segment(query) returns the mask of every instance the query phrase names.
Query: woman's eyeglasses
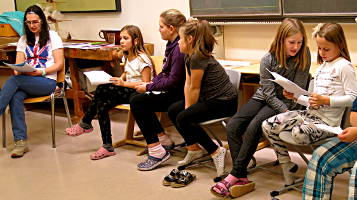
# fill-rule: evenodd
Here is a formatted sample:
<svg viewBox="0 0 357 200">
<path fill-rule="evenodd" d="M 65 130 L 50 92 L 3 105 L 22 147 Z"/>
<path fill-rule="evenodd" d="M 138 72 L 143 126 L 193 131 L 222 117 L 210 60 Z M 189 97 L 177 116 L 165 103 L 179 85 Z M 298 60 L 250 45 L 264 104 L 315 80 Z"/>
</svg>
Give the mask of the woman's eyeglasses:
<svg viewBox="0 0 357 200">
<path fill-rule="evenodd" d="M 37 25 L 42 22 L 40 21 L 42 20 L 36 20 L 32 21 L 25 21 L 25 24 L 29 26 L 33 24 L 33 25 Z"/>
</svg>

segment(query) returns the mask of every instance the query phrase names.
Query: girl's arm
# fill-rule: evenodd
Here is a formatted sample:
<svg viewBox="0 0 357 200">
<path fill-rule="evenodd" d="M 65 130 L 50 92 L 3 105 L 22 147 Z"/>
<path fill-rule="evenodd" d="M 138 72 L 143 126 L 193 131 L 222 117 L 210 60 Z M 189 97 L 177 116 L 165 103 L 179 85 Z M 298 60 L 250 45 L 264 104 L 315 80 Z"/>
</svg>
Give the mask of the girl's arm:
<svg viewBox="0 0 357 200">
<path fill-rule="evenodd" d="M 269 69 L 270 71 L 274 71 L 272 68 L 272 63 L 273 56 L 270 54 L 268 54 L 262 58 L 260 65 L 260 84 L 263 91 L 263 94 L 266 102 L 276 111 L 280 113 L 285 112 L 289 109 L 288 108 L 281 100 L 277 98 L 276 93 L 276 89 L 274 83 L 270 80 L 268 79 L 273 79 L 272 75 L 266 70 Z"/>
<path fill-rule="evenodd" d="M 188 101 L 189 95 L 189 89 L 191 82 L 191 78 L 188 73 L 186 69 L 186 76 L 184 88 L 185 104 L 185 108 L 189 107 L 187 103 L 189 100 Z"/>
<path fill-rule="evenodd" d="M 187 101 L 185 103 L 185 109 L 198 102 L 201 87 L 201 83 L 204 72 L 204 70 L 202 69 L 191 69 L 191 73 L 190 82 L 188 89 L 187 96 L 187 98 L 185 94 L 185 99 L 187 99 Z"/>
<path fill-rule="evenodd" d="M 17 51 L 16 55 L 16 59 L 15 63 L 18 64 L 25 62 L 25 60 L 26 58 L 24 53 L 19 51 Z M 17 75 L 21 74 L 21 72 L 19 72 L 15 70 L 14 69 L 14 74 Z"/>
<path fill-rule="evenodd" d="M 123 76 L 123 74 L 119 79 L 117 78 L 112 78 L 111 81 L 115 82 L 112 84 L 119 86 L 130 88 L 136 89 L 135 88 L 135 87 L 141 84 L 150 82 L 151 78 L 151 69 L 148 65 L 147 67 L 143 67 L 145 68 L 141 71 L 141 74 L 142 82 L 136 82 L 124 81 Z"/>
</svg>

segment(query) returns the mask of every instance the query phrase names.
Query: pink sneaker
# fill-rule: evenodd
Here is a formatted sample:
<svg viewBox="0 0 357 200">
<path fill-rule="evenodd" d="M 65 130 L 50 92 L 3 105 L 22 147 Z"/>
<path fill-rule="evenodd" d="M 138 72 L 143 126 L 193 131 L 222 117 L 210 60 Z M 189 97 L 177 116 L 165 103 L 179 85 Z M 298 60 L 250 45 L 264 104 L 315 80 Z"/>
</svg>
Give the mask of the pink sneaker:
<svg viewBox="0 0 357 200">
<path fill-rule="evenodd" d="M 70 128 L 66 128 L 65 131 L 69 136 L 78 136 L 83 134 L 84 133 L 89 133 L 93 131 L 93 128 L 87 129 L 83 129 L 83 128 L 78 125 L 80 124 L 76 124 L 71 127 Z"/>
<path fill-rule="evenodd" d="M 112 156 L 116 154 L 115 152 L 110 152 L 103 147 L 100 147 L 99 150 L 98 150 L 94 153 L 91 154 L 90 157 L 91 160 L 97 160 L 102 159 L 106 157 Z"/>
</svg>

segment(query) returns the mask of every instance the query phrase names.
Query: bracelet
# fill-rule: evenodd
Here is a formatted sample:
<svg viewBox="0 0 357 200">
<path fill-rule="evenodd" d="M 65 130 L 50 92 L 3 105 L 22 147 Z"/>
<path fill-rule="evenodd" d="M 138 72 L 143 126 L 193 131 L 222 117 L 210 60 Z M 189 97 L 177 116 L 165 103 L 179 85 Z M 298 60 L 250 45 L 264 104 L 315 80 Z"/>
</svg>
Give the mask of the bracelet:
<svg viewBox="0 0 357 200">
<path fill-rule="evenodd" d="M 45 77 L 46 75 L 45 69 L 42 70 L 42 75 L 41 76 Z"/>
</svg>

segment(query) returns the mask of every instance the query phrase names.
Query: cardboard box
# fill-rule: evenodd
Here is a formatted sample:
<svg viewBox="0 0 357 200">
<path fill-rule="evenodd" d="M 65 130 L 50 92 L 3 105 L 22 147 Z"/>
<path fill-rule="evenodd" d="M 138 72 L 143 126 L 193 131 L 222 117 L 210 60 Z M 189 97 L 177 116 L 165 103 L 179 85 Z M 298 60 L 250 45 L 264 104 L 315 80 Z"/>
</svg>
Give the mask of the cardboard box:
<svg viewBox="0 0 357 200">
<path fill-rule="evenodd" d="M 12 28 L 10 24 L 0 24 L 0 36 L 7 37 L 15 37 L 19 36 L 17 32 Z"/>
</svg>

